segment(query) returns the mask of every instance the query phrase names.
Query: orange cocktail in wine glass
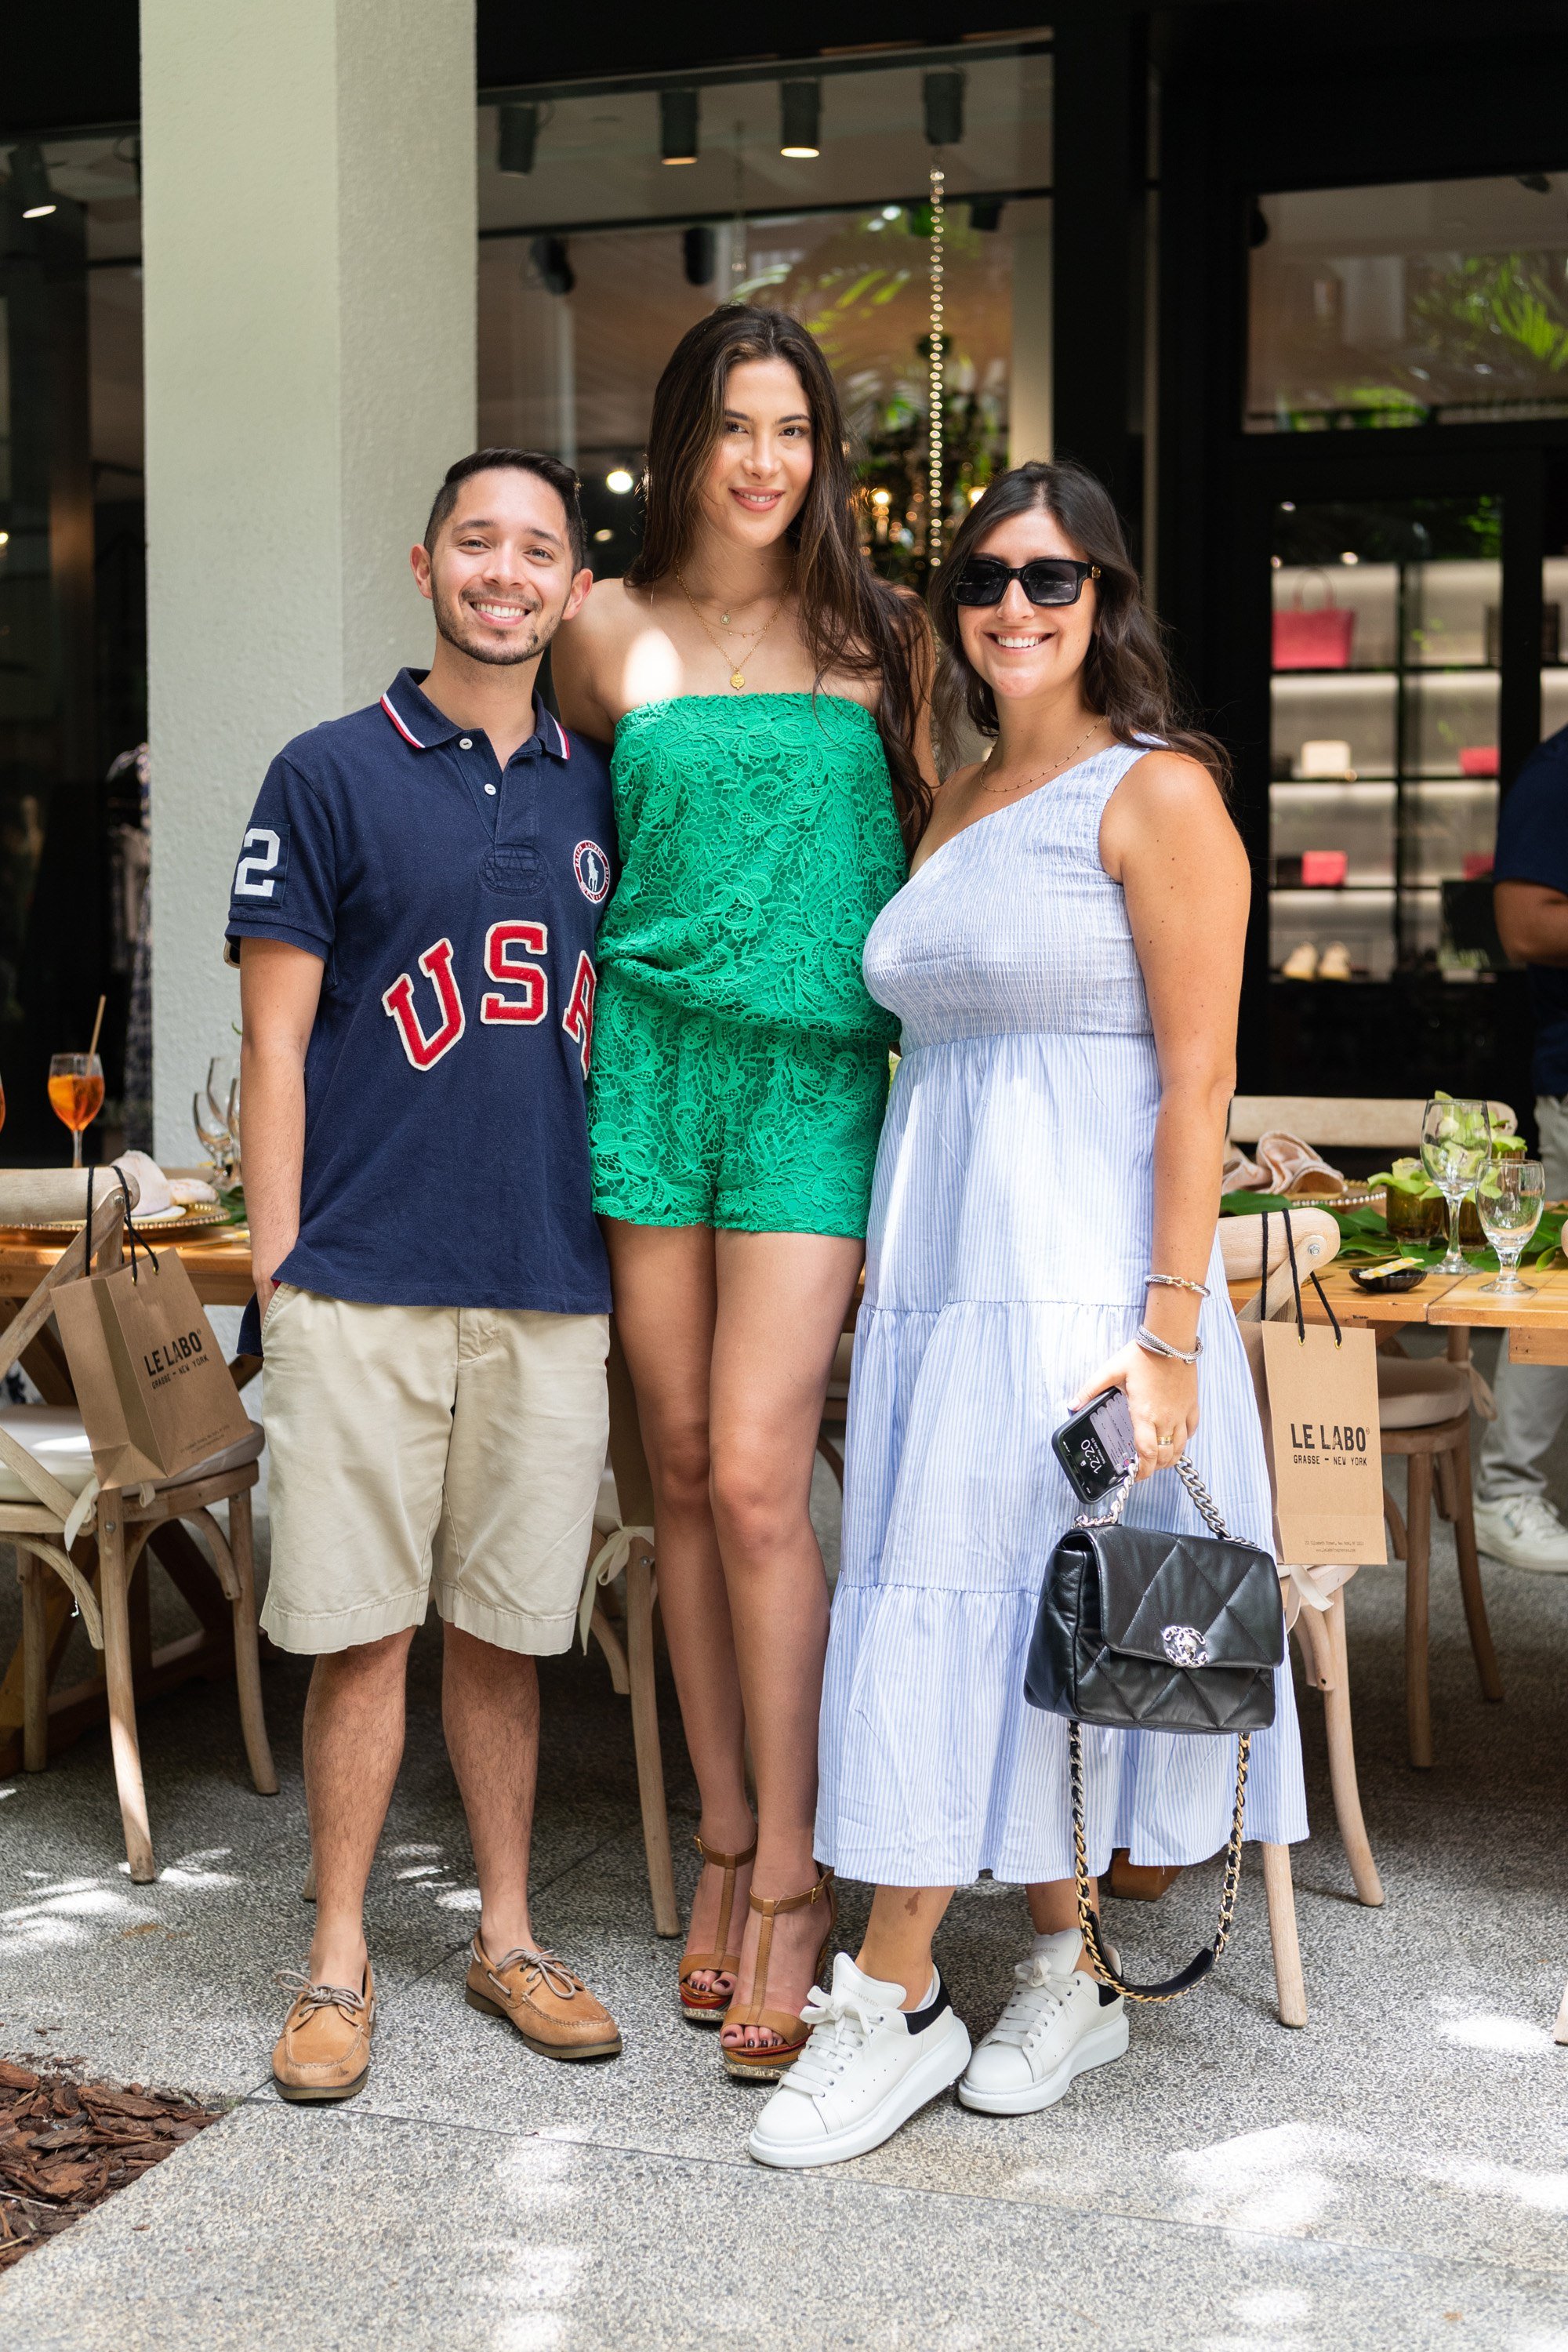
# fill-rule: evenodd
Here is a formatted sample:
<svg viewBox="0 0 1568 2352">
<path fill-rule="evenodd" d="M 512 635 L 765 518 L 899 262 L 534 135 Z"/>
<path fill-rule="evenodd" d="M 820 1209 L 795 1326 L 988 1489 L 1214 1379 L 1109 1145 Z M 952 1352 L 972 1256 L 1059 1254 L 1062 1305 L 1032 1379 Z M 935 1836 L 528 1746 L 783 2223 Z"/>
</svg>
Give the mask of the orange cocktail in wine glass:
<svg viewBox="0 0 1568 2352">
<path fill-rule="evenodd" d="M 104 1079 L 100 1057 L 96 1053 L 55 1055 L 50 1063 L 47 1087 L 51 1106 L 73 1136 L 72 1168 L 82 1167 L 82 1133 L 100 1111 L 104 1098 Z"/>
</svg>

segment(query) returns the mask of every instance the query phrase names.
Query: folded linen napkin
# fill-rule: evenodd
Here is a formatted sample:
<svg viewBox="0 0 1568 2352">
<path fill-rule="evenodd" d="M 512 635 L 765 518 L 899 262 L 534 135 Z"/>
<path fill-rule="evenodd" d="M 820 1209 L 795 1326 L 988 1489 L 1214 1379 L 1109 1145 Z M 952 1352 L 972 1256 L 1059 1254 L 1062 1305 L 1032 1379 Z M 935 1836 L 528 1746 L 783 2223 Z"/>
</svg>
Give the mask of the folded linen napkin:
<svg viewBox="0 0 1568 2352">
<path fill-rule="evenodd" d="M 1298 1196 L 1330 1193 L 1343 1189 L 1344 1178 L 1303 1140 L 1283 1130 L 1273 1130 L 1258 1139 L 1255 1158 L 1248 1158 L 1236 1143 L 1227 1143 L 1222 1175 L 1222 1191 L 1247 1191 Z"/>
<path fill-rule="evenodd" d="M 144 1152 L 134 1150 L 121 1154 L 116 1165 L 134 1175 L 140 1189 L 138 1213 L 144 1217 L 164 1214 L 176 1206 L 186 1207 L 215 1204 L 219 1197 L 213 1187 L 201 1179 L 167 1177 L 154 1160 Z"/>
</svg>

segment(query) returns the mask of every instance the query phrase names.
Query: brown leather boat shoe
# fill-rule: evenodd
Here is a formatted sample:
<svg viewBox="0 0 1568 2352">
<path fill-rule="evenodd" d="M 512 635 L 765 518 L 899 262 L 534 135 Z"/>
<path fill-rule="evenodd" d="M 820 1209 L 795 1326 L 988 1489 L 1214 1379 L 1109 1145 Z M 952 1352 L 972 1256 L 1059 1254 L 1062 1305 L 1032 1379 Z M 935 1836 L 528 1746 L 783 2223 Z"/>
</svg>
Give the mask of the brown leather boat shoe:
<svg viewBox="0 0 1568 2352">
<path fill-rule="evenodd" d="M 546 2058 L 572 2061 L 620 2055 L 622 2042 L 616 2021 L 579 1977 L 549 1954 L 517 1948 L 493 1964 L 476 1936 L 466 1981 L 466 2000 L 471 2008 L 508 2019 L 531 2050 Z"/>
<path fill-rule="evenodd" d="M 296 1995 L 273 2053 L 273 2074 L 281 2097 L 295 2102 L 329 2102 L 355 2095 L 368 2078 L 375 2000 L 373 1973 L 367 1959 L 362 1991 L 312 1982 L 301 1971 L 280 1972 L 277 1981 L 294 1990 Z"/>
</svg>

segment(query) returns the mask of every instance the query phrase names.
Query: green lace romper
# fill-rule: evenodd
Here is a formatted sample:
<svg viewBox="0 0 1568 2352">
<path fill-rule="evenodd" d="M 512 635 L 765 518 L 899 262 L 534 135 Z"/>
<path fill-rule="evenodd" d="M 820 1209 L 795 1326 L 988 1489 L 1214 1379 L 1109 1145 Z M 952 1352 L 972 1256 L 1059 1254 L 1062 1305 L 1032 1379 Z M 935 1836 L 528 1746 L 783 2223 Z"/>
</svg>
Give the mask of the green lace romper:
<svg viewBox="0 0 1568 2352">
<path fill-rule="evenodd" d="M 599 936 L 589 1112 L 595 1211 L 639 1224 L 863 1236 L 897 1025 L 866 992 L 860 957 L 872 920 L 906 878 L 907 864 L 877 723 L 861 704 L 826 693 L 681 697 L 640 706 L 617 726 L 611 773 L 623 873 Z"/>
</svg>

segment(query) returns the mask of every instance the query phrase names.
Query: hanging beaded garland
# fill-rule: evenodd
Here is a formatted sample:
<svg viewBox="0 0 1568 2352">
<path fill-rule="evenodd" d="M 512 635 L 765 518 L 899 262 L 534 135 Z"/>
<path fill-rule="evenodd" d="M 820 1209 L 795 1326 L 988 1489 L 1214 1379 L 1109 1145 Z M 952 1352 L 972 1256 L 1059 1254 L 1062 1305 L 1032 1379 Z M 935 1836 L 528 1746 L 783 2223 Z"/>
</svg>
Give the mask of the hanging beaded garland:
<svg viewBox="0 0 1568 2352">
<path fill-rule="evenodd" d="M 927 558 L 933 571 L 942 562 L 944 509 L 944 172 L 934 163 L 930 170 L 930 238 L 929 259 L 930 299 L 928 391 L 929 427 L 928 461 Z"/>
</svg>

